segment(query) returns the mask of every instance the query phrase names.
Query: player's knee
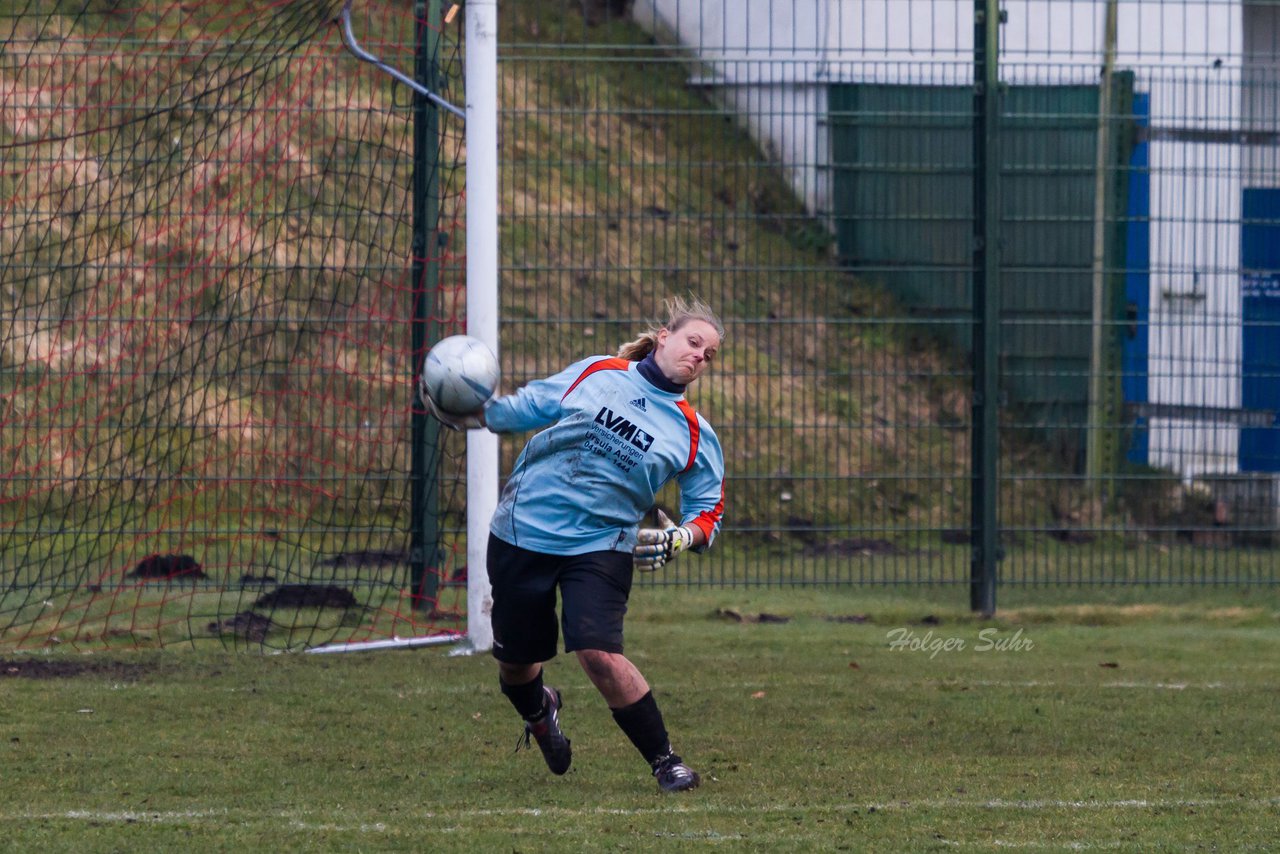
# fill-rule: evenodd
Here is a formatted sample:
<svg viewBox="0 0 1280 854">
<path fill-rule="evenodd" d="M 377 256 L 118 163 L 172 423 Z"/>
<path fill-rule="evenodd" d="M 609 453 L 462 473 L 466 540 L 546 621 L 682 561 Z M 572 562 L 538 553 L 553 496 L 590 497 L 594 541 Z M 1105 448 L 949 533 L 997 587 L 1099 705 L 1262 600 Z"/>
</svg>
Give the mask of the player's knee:
<svg viewBox="0 0 1280 854">
<path fill-rule="evenodd" d="M 541 664 L 516 664 L 498 661 L 501 681 L 509 685 L 521 685 L 529 682 L 536 678 L 541 667 Z"/>
<path fill-rule="evenodd" d="M 590 677 L 607 679 L 614 677 L 619 668 L 621 655 L 600 650 L 588 649 L 575 652 L 579 661 Z"/>
</svg>

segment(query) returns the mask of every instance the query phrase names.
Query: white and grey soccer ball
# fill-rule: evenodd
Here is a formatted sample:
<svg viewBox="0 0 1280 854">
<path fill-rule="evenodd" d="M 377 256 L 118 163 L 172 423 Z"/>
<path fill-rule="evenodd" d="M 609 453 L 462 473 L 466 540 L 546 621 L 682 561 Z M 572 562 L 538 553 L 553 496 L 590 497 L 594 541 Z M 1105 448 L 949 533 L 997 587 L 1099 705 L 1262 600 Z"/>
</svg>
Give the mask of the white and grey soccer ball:
<svg viewBox="0 0 1280 854">
<path fill-rule="evenodd" d="M 432 347 L 426 356 L 420 378 L 420 389 L 444 412 L 451 415 L 467 415 L 477 412 L 498 390 L 500 371 L 497 359 L 491 349 L 479 339 L 466 335 L 456 335 L 442 339 Z"/>
</svg>

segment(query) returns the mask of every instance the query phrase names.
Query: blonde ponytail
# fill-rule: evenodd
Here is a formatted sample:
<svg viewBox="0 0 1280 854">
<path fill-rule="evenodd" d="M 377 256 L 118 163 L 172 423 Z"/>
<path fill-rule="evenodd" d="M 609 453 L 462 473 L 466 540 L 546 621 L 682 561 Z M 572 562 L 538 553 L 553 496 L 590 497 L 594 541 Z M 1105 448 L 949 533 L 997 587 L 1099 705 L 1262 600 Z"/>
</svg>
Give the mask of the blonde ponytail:
<svg viewBox="0 0 1280 854">
<path fill-rule="evenodd" d="M 651 329 L 646 331 L 634 340 L 621 345 L 617 353 L 618 357 L 631 361 L 641 361 L 657 347 L 658 330 Z"/>
</svg>

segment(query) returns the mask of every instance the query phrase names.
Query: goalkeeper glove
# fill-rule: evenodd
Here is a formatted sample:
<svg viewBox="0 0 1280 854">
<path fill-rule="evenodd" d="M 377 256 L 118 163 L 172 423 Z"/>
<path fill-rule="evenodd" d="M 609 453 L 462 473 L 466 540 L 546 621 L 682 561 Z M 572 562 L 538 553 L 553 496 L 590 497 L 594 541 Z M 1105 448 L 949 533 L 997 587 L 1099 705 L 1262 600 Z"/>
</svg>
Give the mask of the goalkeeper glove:
<svg viewBox="0 0 1280 854">
<path fill-rule="evenodd" d="M 447 413 L 440 409 L 424 388 L 420 386 L 419 391 L 429 413 L 449 429 L 457 431 L 482 428 L 486 426 L 483 417 L 483 410 L 465 415 L 454 415 Z"/>
<path fill-rule="evenodd" d="M 687 526 L 675 526 L 662 510 L 658 510 L 658 522 L 661 528 L 642 528 L 638 531 L 636 544 L 633 550 L 633 560 L 635 568 L 641 571 L 650 572 L 660 569 L 680 552 L 693 546 L 693 531 Z"/>
</svg>

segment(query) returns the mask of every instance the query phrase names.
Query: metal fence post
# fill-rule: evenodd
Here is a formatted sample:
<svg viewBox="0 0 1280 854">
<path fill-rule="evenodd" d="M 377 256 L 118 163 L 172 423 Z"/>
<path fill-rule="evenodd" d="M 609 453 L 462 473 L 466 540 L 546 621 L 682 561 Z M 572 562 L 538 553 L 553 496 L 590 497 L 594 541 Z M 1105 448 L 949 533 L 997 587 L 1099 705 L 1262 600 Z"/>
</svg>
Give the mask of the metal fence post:
<svg viewBox="0 0 1280 854">
<path fill-rule="evenodd" d="M 1091 337 L 1086 445 L 1086 472 L 1091 490 L 1098 494 L 1111 494 L 1111 482 L 1103 483 L 1104 470 L 1116 463 L 1103 452 L 1104 437 L 1108 428 L 1104 386 L 1105 359 L 1104 354 L 1109 316 L 1106 296 L 1108 275 L 1107 260 L 1109 166 L 1111 162 L 1111 136 L 1113 81 L 1117 38 L 1118 0 L 1107 0 L 1105 16 L 1103 62 L 1099 99 L 1095 164 L 1091 315 Z"/>
<path fill-rule="evenodd" d="M 998 499 L 998 452 L 1000 276 L 1000 218 L 998 141 L 1000 98 L 998 59 L 998 28 L 1001 21 L 998 0 L 975 0 L 974 53 L 974 109 L 973 132 L 974 168 L 973 196 L 974 202 L 973 285 L 973 362 L 971 472 L 971 550 L 970 609 L 986 614 L 994 613 L 996 601 L 997 567 L 999 556 Z"/>
<path fill-rule="evenodd" d="M 440 272 L 440 248 L 437 244 L 437 222 L 439 214 L 439 111 L 423 94 L 415 92 L 413 100 L 413 144 L 411 284 L 411 342 L 415 376 L 429 343 L 439 337 L 434 310 Z M 415 405 L 411 428 L 411 600 L 416 609 L 430 610 L 435 608 L 438 593 L 440 551 L 439 498 L 440 424 Z M 442 0 L 419 0 L 414 4 L 415 78 L 433 92 L 439 89 L 437 60 Z"/>
</svg>

